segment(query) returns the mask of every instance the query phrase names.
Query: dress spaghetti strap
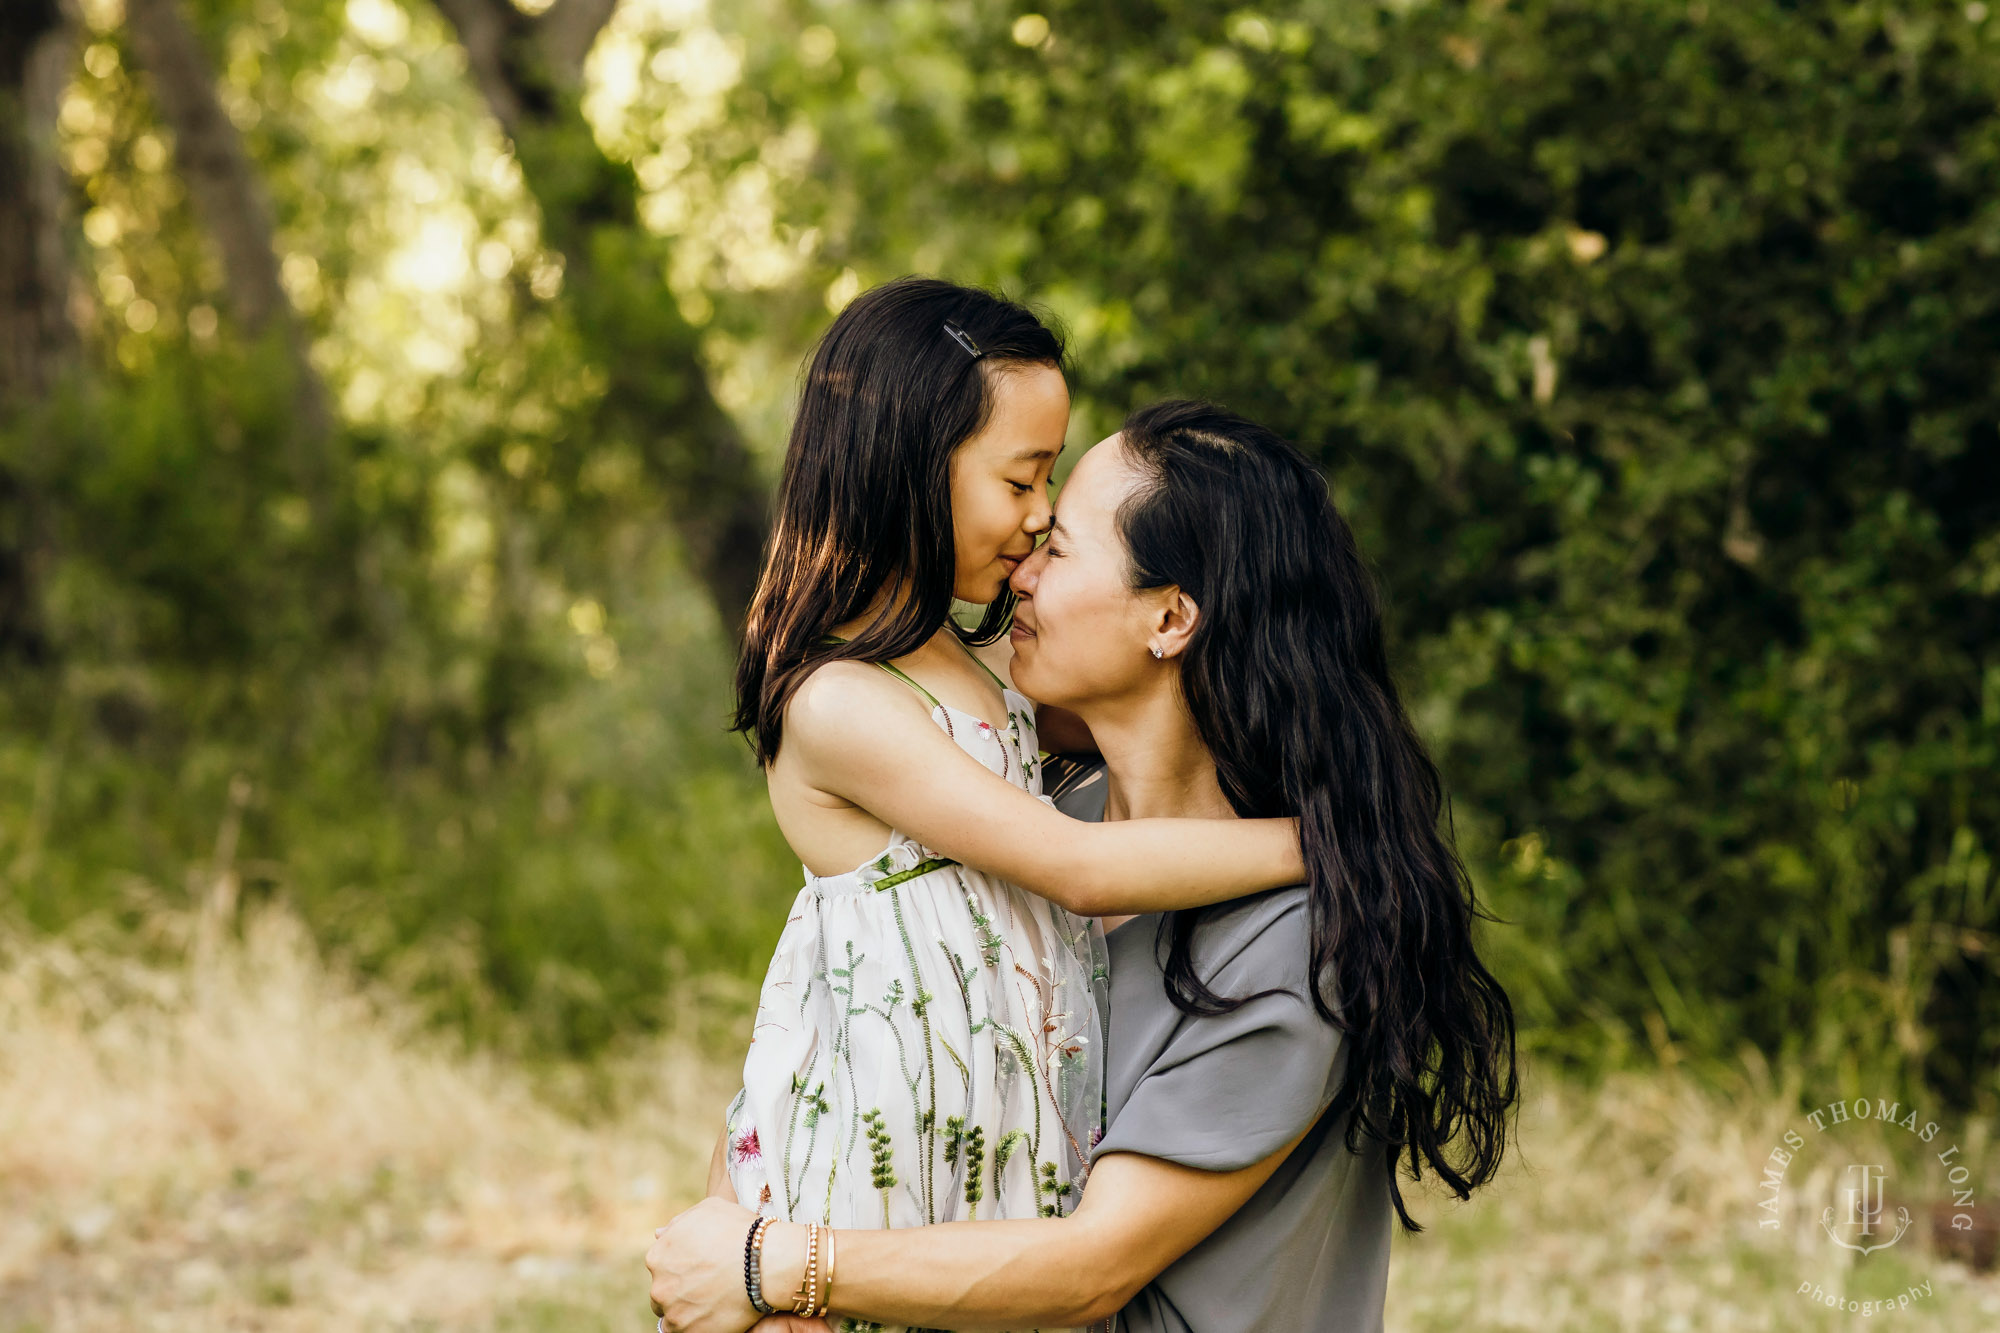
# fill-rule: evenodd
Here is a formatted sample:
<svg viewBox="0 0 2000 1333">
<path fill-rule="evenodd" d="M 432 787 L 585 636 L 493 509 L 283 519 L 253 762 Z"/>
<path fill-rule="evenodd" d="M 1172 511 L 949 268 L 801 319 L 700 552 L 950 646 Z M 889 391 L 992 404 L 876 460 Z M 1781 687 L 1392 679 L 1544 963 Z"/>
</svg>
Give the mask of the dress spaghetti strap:
<svg viewBox="0 0 2000 1333">
<path fill-rule="evenodd" d="M 934 709 L 944 708 L 941 702 L 916 680 L 889 661 L 872 663 L 901 681 L 917 693 Z M 1003 693 L 1003 700 L 1008 687 L 988 665 L 960 641 L 969 656 Z M 824 641 L 830 643 L 843 643 L 847 641 L 829 634 Z"/>
<path fill-rule="evenodd" d="M 903 682 L 925 699 L 933 709 L 944 707 L 934 696 L 913 678 L 891 663 L 885 661 L 874 664 Z"/>
<path fill-rule="evenodd" d="M 972 648 L 961 640 L 960 645 L 972 659 L 989 677 L 1002 692 L 1003 702 L 1006 693 L 1010 688 Z"/>
</svg>

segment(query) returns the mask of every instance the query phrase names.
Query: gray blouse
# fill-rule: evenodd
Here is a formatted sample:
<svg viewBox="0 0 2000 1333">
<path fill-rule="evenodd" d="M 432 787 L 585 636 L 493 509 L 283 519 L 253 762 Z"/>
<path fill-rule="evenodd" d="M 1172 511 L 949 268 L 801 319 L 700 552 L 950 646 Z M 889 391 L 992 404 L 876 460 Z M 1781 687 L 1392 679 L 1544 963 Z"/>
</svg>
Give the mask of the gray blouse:
<svg viewBox="0 0 2000 1333">
<path fill-rule="evenodd" d="M 1359 1155 L 1345 1147 L 1346 1118 L 1324 1119 L 1346 1063 L 1343 1035 L 1318 1015 L 1307 990 L 1309 910 L 1303 886 L 1254 895 L 1212 910 L 1195 934 L 1194 963 L 1212 991 L 1229 998 L 1281 987 L 1220 1017 L 1194 1017 L 1179 1011 L 1164 991 L 1159 915 L 1140 916 L 1111 931 L 1105 1134 L 1092 1157 L 1127 1151 L 1210 1171 L 1238 1170 L 1265 1159 L 1311 1125 L 1302 1143 L 1238 1212 L 1141 1291 L 1119 1316 L 1123 1333 L 1380 1333 L 1394 1216 L 1384 1152 L 1365 1138 Z M 1101 769 L 1057 795 L 1057 806 L 1077 819 L 1102 819 L 1106 788 Z"/>
</svg>

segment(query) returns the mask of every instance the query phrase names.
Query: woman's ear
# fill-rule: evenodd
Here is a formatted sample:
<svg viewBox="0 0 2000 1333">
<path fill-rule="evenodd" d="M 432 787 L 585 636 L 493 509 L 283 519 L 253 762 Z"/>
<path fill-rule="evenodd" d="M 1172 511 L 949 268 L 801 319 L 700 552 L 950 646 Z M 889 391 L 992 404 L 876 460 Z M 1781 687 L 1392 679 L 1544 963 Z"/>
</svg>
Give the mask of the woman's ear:
<svg viewBox="0 0 2000 1333">
<path fill-rule="evenodd" d="M 1149 645 L 1158 659 L 1170 659 L 1184 652 L 1199 620 L 1200 610 L 1194 599 L 1177 586 L 1158 590 Z"/>
</svg>

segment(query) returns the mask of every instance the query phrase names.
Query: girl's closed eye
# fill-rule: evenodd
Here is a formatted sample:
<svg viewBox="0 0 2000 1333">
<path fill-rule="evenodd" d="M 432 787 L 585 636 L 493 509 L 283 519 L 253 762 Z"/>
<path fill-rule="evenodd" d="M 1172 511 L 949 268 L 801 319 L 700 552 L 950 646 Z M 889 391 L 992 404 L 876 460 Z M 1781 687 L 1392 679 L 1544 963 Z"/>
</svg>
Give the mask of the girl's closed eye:
<svg viewBox="0 0 2000 1333">
<path fill-rule="evenodd" d="M 1033 488 L 1033 483 L 1024 483 L 1008 480 L 1007 485 L 1012 488 L 1015 495 L 1024 495 L 1029 493 Z"/>
</svg>

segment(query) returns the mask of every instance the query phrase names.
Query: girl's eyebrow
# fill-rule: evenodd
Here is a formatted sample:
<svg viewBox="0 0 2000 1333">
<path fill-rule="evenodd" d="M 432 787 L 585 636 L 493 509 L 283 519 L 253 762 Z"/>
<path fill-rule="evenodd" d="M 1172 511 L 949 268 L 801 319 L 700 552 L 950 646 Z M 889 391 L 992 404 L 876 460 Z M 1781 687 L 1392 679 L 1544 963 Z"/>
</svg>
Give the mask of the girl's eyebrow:
<svg viewBox="0 0 2000 1333">
<path fill-rule="evenodd" d="M 1061 446 L 1054 449 L 1045 448 L 1021 451 L 1015 455 L 1013 461 L 1026 462 L 1037 461 L 1056 458 L 1061 452 Z"/>
</svg>

